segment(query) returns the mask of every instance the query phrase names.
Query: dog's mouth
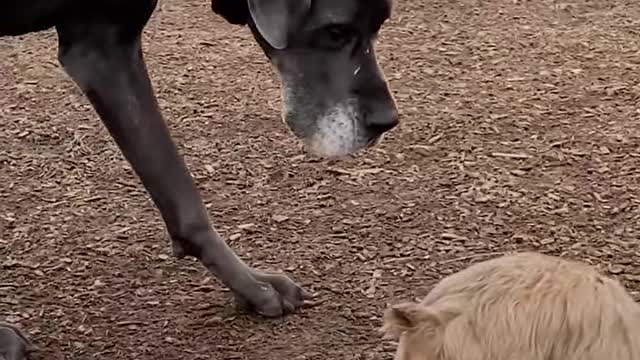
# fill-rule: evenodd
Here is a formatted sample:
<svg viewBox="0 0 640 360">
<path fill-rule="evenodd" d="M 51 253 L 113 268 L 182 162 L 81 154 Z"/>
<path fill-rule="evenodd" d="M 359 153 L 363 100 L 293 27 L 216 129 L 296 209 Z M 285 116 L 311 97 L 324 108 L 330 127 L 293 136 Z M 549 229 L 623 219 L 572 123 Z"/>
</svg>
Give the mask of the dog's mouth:
<svg viewBox="0 0 640 360">
<path fill-rule="evenodd" d="M 367 140 L 366 147 L 368 148 L 373 147 L 379 144 L 384 136 L 384 134 L 380 134 L 382 135 L 376 135 L 372 136 Z"/>
</svg>

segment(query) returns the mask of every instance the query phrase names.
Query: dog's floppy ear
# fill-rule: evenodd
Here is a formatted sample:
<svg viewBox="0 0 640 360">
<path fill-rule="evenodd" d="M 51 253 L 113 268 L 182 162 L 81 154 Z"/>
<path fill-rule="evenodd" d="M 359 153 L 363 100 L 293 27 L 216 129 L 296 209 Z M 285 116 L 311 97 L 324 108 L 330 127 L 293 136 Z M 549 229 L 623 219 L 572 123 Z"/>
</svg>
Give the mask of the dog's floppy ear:
<svg viewBox="0 0 640 360">
<path fill-rule="evenodd" d="M 394 305 L 386 310 L 383 317 L 384 324 L 381 330 L 385 335 L 396 338 L 400 336 L 403 332 L 412 330 L 419 326 L 422 323 L 430 318 L 432 314 L 423 306 L 417 303 L 409 302 Z"/>
<path fill-rule="evenodd" d="M 247 1 L 237 0 L 211 0 L 211 8 L 213 12 L 223 17 L 227 21 L 232 24 L 237 25 L 246 25 L 248 21 L 249 17 L 249 13 Z"/>
<path fill-rule="evenodd" d="M 311 8 L 311 0 L 247 0 L 250 15 L 254 22 L 258 31 L 270 46 L 276 49 L 283 49 L 287 47 L 288 36 L 295 25 Z"/>
<path fill-rule="evenodd" d="M 380 331 L 388 337 L 398 338 L 406 331 L 414 331 L 419 328 L 429 330 L 434 333 L 438 332 L 452 320 L 461 314 L 458 299 L 452 299 L 448 302 L 445 302 L 428 306 L 422 304 L 411 302 L 400 303 L 392 306 L 385 311 L 383 319 L 384 323 Z"/>
</svg>

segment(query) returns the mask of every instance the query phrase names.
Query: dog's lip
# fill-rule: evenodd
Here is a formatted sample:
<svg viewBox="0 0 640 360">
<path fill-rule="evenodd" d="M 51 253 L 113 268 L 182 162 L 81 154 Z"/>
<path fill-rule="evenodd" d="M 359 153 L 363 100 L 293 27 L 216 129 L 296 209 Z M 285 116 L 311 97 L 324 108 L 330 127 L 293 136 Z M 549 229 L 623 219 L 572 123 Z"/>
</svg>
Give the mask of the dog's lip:
<svg viewBox="0 0 640 360">
<path fill-rule="evenodd" d="M 367 141 L 367 147 L 371 147 L 374 146 L 378 143 L 381 138 L 381 136 L 379 135 L 375 135 L 370 137 L 369 138 Z"/>
</svg>

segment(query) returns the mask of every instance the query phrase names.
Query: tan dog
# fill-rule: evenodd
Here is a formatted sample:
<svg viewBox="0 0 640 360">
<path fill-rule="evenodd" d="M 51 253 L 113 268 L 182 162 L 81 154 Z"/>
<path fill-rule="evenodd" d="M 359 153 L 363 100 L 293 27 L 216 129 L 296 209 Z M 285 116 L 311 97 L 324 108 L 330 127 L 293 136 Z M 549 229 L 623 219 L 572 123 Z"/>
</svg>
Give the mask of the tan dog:
<svg viewBox="0 0 640 360">
<path fill-rule="evenodd" d="M 395 357 L 396 360 L 640 360 L 640 305 L 634 301 L 618 281 L 600 275 L 593 266 L 535 253 L 521 253 L 498 258 L 475 264 L 442 280 L 421 303 L 403 303 L 390 307 L 385 313 L 382 331 L 400 341 Z"/>
</svg>

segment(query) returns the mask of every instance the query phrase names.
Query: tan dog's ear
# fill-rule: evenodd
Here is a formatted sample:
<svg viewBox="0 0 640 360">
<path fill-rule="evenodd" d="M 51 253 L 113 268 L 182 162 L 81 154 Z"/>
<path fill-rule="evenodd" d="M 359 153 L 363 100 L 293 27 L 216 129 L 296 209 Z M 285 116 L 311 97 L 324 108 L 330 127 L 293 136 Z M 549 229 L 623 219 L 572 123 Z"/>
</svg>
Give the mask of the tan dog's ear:
<svg viewBox="0 0 640 360">
<path fill-rule="evenodd" d="M 462 304 L 459 298 L 453 297 L 449 297 L 438 303 L 427 307 L 423 304 L 408 302 L 398 304 L 392 306 L 385 311 L 383 318 L 383 325 L 380 330 L 387 337 L 398 338 L 406 331 L 413 331 L 419 328 L 422 330 L 431 331 L 435 334 L 443 329 L 448 323 L 461 314 Z"/>
<path fill-rule="evenodd" d="M 433 314 L 425 307 L 417 303 L 406 302 L 390 306 L 385 312 L 383 318 L 383 327 L 379 330 L 382 332 L 388 337 L 398 338 L 403 332 L 412 330 L 426 321 L 433 318 Z"/>
</svg>

